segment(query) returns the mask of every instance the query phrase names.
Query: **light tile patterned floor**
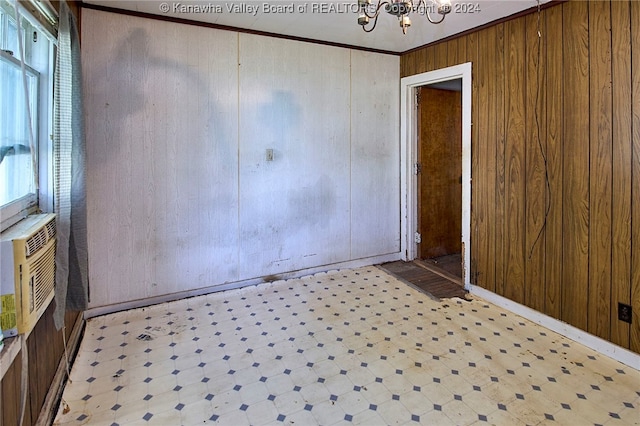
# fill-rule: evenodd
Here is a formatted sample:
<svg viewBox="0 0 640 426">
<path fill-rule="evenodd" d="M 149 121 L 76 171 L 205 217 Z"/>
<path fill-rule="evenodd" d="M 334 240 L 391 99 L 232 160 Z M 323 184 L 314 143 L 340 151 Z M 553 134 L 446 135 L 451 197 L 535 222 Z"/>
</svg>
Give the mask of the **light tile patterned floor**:
<svg viewBox="0 0 640 426">
<path fill-rule="evenodd" d="M 70 410 L 64 415 L 60 409 L 55 424 L 127 425 L 268 424 L 302 425 L 365 424 L 488 424 L 509 425 L 532 424 L 640 424 L 640 372 L 481 300 L 467 301 L 456 299 L 439 302 L 374 267 L 337 271 L 218 293 L 90 319 L 63 398 Z"/>
</svg>

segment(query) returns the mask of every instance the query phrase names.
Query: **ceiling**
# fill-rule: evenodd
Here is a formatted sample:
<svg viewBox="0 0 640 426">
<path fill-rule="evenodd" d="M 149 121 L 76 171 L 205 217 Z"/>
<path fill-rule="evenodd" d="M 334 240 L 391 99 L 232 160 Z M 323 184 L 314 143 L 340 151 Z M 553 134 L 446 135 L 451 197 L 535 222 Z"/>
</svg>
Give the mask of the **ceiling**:
<svg viewBox="0 0 640 426">
<path fill-rule="evenodd" d="M 289 36 L 394 52 L 403 52 L 485 24 L 537 6 L 537 0 L 486 0 L 464 1 L 452 0 L 452 11 L 440 25 L 430 24 L 422 14 L 411 13 L 412 25 L 404 36 L 396 17 L 383 11 L 373 32 L 365 33 L 357 23 L 358 12 L 357 0 L 327 1 L 319 0 L 315 1 L 251 0 L 238 1 L 202 0 L 124 0 L 83 0 L 88 4 L 210 23 L 254 31 L 280 34 Z M 540 0 L 545 3 L 551 0 Z"/>
</svg>

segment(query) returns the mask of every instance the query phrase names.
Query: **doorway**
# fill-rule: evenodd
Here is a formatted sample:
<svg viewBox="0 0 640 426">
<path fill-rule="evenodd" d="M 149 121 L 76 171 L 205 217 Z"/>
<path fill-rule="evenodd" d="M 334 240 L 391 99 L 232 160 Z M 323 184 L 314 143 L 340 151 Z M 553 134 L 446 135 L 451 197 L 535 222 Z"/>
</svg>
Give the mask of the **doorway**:
<svg viewBox="0 0 640 426">
<path fill-rule="evenodd" d="M 462 99 L 462 79 L 456 79 L 415 88 L 417 95 L 417 178 L 417 231 L 419 235 L 417 258 L 458 278 L 460 283 L 462 278 Z"/>
<path fill-rule="evenodd" d="M 425 165 L 419 163 L 418 142 L 419 138 L 418 131 L 419 113 L 417 95 L 421 87 L 457 80 L 461 80 L 461 115 L 461 173 L 457 178 L 461 187 L 460 220 L 460 229 L 459 234 L 462 283 L 467 291 L 471 288 L 469 268 L 471 256 L 470 252 L 471 174 L 471 62 L 407 77 L 401 78 L 401 175 L 402 207 L 401 224 L 402 236 L 401 245 L 404 261 L 420 259 L 421 255 L 422 235 L 418 231 L 419 214 L 418 201 L 429 203 L 428 198 L 419 196 L 418 176 Z"/>
</svg>

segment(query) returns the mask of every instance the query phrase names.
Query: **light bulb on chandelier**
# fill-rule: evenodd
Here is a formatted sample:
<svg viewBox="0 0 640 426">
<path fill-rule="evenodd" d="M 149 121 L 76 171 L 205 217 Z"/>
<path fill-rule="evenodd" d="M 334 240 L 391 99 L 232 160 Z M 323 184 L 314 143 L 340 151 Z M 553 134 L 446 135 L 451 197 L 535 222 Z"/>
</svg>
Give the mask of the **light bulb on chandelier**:
<svg viewBox="0 0 640 426">
<path fill-rule="evenodd" d="M 419 0 L 414 7 L 412 1 L 392 0 L 385 1 L 379 0 L 377 6 L 373 9 L 372 0 L 358 0 L 359 10 L 358 23 L 365 32 L 370 32 L 375 29 L 379 15 L 383 8 L 389 14 L 396 16 L 404 35 L 411 24 L 411 19 L 409 16 L 412 12 L 424 14 L 429 22 L 434 24 L 438 24 L 442 22 L 447 14 L 451 12 L 451 0 Z M 434 7 L 437 14 L 442 15 L 436 20 L 431 17 Z M 371 22 L 373 20 L 372 27 L 366 28 Z"/>
</svg>

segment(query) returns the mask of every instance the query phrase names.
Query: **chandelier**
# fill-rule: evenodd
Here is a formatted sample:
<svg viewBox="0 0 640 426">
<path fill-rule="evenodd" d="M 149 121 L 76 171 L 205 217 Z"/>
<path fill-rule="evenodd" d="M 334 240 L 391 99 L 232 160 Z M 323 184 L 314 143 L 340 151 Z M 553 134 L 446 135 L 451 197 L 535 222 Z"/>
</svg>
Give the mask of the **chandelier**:
<svg viewBox="0 0 640 426">
<path fill-rule="evenodd" d="M 425 15 L 427 19 L 430 23 L 437 24 L 441 23 L 447 14 L 451 12 L 451 0 L 419 0 L 414 7 L 412 1 L 392 0 L 383 1 L 379 0 L 377 5 L 373 11 L 372 0 L 358 0 L 359 10 L 358 23 L 365 32 L 370 32 L 375 29 L 379 15 L 383 7 L 386 12 L 397 17 L 400 26 L 405 35 L 407 29 L 411 24 L 411 20 L 409 14 L 413 12 Z M 431 14 L 435 10 L 441 16 L 438 20 L 432 19 Z M 367 27 L 373 19 L 372 27 Z"/>
</svg>

